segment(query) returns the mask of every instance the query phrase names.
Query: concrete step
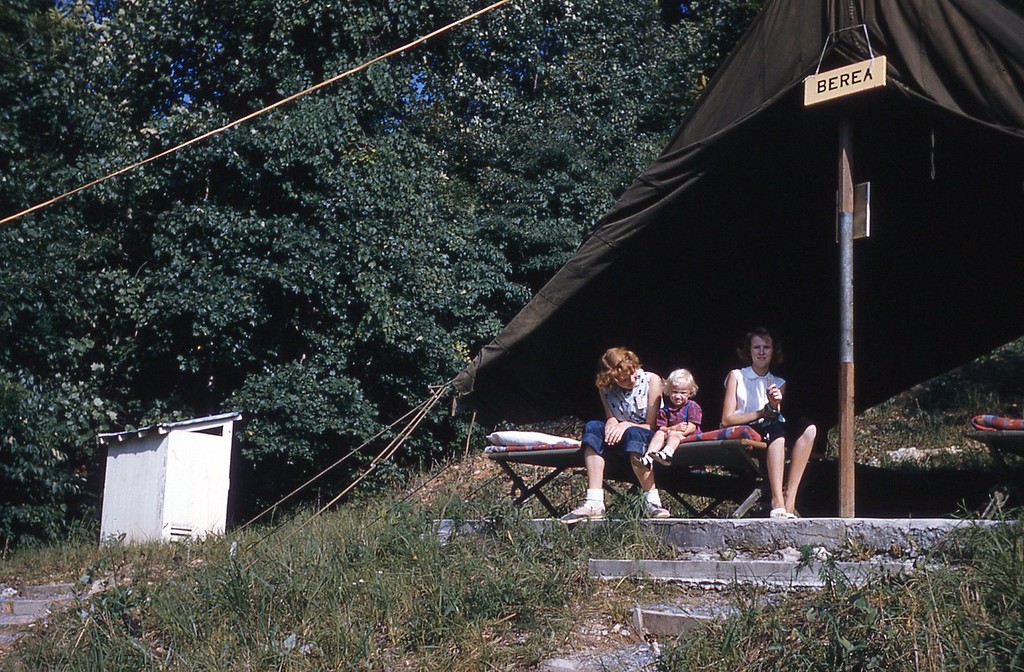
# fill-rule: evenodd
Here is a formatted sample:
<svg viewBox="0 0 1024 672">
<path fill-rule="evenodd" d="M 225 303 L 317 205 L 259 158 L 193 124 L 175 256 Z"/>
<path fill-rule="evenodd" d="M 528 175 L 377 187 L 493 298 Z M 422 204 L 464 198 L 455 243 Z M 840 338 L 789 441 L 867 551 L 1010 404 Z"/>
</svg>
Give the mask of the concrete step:
<svg viewBox="0 0 1024 672">
<path fill-rule="evenodd" d="M 11 625 L 0 627 L 0 653 L 7 651 L 12 646 L 25 634 L 32 628 L 35 627 L 37 621 L 34 620 L 29 623 L 15 626 Z"/>
<path fill-rule="evenodd" d="M 38 617 L 44 617 L 52 611 L 70 606 L 75 602 L 75 597 L 53 597 L 42 599 L 20 599 L 16 598 L 0 600 L 0 624 L 5 615 L 32 615 Z"/>
<path fill-rule="evenodd" d="M 9 634 L 4 632 L 0 632 L 0 652 L 7 649 L 12 644 L 16 641 L 18 637 L 23 636 L 19 633 L 15 634 Z"/>
<path fill-rule="evenodd" d="M 71 583 L 48 583 L 50 584 L 30 585 L 22 586 L 18 588 L 18 597 L 30 599 L 39 599 L 65 597 L 69 598 L 73 597 L 77 584 Z"/>
<path fill-rule="evenodd" d="M 650 521 L 652 527 L 660 531 L 665 541 L 676 548 L 692 550 L 711 549 L 758 549 L 763 552 L 806 546 L 825 549 L 830 552 L 854 549 L 860 554 L 883 554 L 898 558 L 919 557 L 933 551 L 938 551 L 952 543 L 958 531 L 1007 524 L 999 521 L 974 521 L 947 519 L 802 518 L 791 520 L 756 519 L 673 519 Z"/>
<path fill-rule="evenodd" d="M 824 585 L 821 575 L 822 564 L 817 561 L 802 569 L 797 561 L 759 560 L 738 560 L 726 561 L 704 560 L 635 560 L 591 559 L 588 566 L 589 577 L 600 579 L 616 579 L 630 578 L 663 580 L 701 586 L 728 585 L 736 583 L 761 585 L 776 588 L 818 588 Z M 852 584 L 861 585 L 871 576 L 882 572 L 895 573 L 906 573 L 915 569 L 911 563 L 871 561 L 866 563 L 850 562 L 836 562 L 834 566 L 836 571 Z"/>
<path fill-rule="evenodd" d="M 23 632 L 41 619 L 34 615 L 5 615 L 0 618 L 0 632 L 7 633 Z"/>
<path fill-rule="evenodd" d="M 632 614 L 633 627 L 639 634 L 657 637 L 675 637 L 697 631 L 711 623 L 719 621 L 739 612 L 734 607 L 721 605 L 722 606 L 683 607 L 672 605 L 653 605 L 644 607 L 638 606 L 633 609 Z"/>
<path fill-rule="evenodd" d="M 882 554 L 898 558 L 915 558 L 941 549 L 950 543 L 957 531 L 980 527 L 989 527 L 1016 523 L 997 521 L 946 519 L 802 518 L 793 520 L 684 518 L 643 521 L 654 530 L 661 534 L 667 543 L 683 551 L 730 549 L 757 549 L 763 553 L 808 545 L 830 551 L 855 550 L 858 555 Z M 460 521 L 439 520 L 436 529 L 439 538 L 444 544 L 452 535 L 478 533 L 491 527 L 493 523 L 487 520 Z M 584 534 L 589 530 L 624 524 L 621 520 L 608 519 L 575 525 L 573 533 Z M 537 530 L 543 531 L 562 524 L 554 519 L 536 519 L 531 522 Z"/>
<path fill-rule="evenodd" d="M 46 584 L 21 586 L 16 589 L 9 586 L 4 587 L 3 596 L 0 600 L 0 651 L 8 649 L 15 643 L 20 636 L 45 619 L 53 612 L 71 607 L 76 603 L 75 590 L 77 583 L 50 583 Z"/>
</svg>

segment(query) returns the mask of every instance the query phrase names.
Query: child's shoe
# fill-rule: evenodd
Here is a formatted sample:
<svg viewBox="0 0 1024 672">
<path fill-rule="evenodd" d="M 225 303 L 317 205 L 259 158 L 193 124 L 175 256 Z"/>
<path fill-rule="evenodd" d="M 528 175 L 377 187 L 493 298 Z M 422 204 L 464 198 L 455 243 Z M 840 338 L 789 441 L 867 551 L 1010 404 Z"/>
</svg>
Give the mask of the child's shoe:
<svg viewBox="0 0 1024 672">
<path fill-rule="evenodd" d="M 648 453 L 642 456 L 638 455 L 633 455 L 631 459 L 633 462 L 646 468 L 650 468 L 653 464 L 653 457 L 654 453 Z"/>
<path fill-rule="evenodd" d="M 671 464 L 674 453 L 674 449 L 664 448 L 660 450 L 650 454 L 651 458 L 661 464 L 666 466 Z"/>
</svg>

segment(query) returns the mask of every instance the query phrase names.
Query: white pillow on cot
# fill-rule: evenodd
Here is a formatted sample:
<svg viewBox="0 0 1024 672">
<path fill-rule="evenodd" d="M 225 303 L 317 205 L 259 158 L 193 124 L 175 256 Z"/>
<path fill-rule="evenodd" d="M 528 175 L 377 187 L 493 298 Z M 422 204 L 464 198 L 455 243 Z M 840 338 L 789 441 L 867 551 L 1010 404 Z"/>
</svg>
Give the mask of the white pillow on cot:
<svg viewBox="0 0 1024 672">
<path fill-rule="evenodd" d="M 539 445 L 574 447 L 579 447 L 581 444 L 580 440 L 557 436 L 535 431 L 520 431 L 510 430 L 494 432 L 487 436 L 487 440 L 493 445 L 506 446 Z"/>
</svg>

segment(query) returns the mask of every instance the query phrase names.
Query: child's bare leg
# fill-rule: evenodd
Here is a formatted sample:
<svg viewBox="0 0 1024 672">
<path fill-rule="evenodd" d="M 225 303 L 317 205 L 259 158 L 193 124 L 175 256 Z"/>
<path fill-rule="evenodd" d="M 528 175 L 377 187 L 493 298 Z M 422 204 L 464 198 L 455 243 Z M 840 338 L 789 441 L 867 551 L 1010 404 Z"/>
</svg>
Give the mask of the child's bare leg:
<svg viewBox="0 0 1024 672">
<path fill-rule="evenodd" d="M 645 455 L 646 456 L 659 451 L 662 447 L 666 440 L 666 433 L 661 430 L 657 430 L 654 434 L 646 450 Z"/>
<path fill-rule="evenodd" d="M 631 465 L 638 482 L 641 486 L 641 490 L 646 493 L 656 487 L 654 473 L 652 467 L 649 465 L 642 464 L 635 460 L 631 460 Z"/>
<path fill-rule="evenodd" d="M 665 443 L 665 447 L 663 448 L 662 453 L 670 457 L 672 456 L 684 437 L 683 433 L 678 431 L 669 432 L 669 435 Z"/>
</svg>

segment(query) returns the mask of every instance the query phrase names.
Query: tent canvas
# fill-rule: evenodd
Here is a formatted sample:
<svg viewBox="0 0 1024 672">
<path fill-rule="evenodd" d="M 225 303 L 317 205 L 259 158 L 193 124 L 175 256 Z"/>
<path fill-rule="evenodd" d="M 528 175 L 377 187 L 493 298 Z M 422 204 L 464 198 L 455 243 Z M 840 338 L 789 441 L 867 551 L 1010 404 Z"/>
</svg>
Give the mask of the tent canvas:
<svg viewBox="0 0 1024 672">
<path fill-rule="evenodd" d="M 872 237 L 855 243 L 855 346 L 858 411 L 1024 334 L 1024 88 L 1024 19 L 995 0 L 769 0 L 672 138 L 664 153 L 627 189 L 566 264 L 456 379 L 461 408 L 474 408 L 493 418 L 521 421 L 601 414 L 592 379 L 600 352 L 619 344 L 637 351 L 647 368 L 663 373 L 679 365 L 692 369 L 702 389 L 698 397 L 712 422 L 717 418 L 725 373 L 735 366 L 736 339 L 756 324 L 774 327 L 789 354 L 777 371 L 790 381 L 786 406 L 828 428 L 838 419 L 839 251 L 835 239 L 838 127 L 844 117 L 853 127 L 853 180 L 872 182 Z M 822 71 L 871 58 L 872 53 L 888 57 L 888 86 L 804 108 L 801 81 L 820 67 Z"/>
</svg>

